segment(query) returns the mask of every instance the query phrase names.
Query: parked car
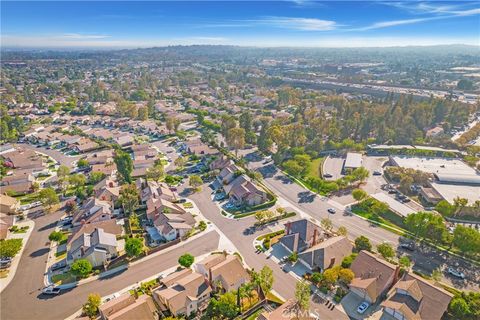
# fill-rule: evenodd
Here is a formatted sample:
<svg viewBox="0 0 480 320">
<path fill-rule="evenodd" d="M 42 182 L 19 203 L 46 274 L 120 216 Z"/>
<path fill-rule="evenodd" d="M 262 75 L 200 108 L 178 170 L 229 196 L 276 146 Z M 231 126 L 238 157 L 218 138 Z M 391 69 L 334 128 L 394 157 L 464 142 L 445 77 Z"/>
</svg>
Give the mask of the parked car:
<svg viewBox="0 0 480 320">
<path fill-rule="evenodd" d="M 2 257 L 0 260 L 0 269 L 6 269 L 10 267 L 11 265 L 12 259 L 9 257 Z"/>
<path fill-rule="evenodd" d="M 369 307 L 369 303 L 367 302 L 363 302 L 358 306 L 357 311 L 359 314 L 363 314 L 368 308 Z"/>
<path fill-rule="evenodd" d="M 51 266 L 51 271 L 55 271 L 60 270 L 66 267 L 67 265 L 66 260 L 62 260 L 62 261 L 55 263 Z"/>
<path fill-rule="evenodd" d="M 61 289 L 52 285 L 53 286 L 49 286 L 42 289 L 42 293 L 48 295 L 58 295 L 60 293 Z"/>
<path fill-rule="evenodd" d="M 178 189 L 174 187 L 170 187 L 170 190 L 174 192 L 178 191 L 176 190 Z"/>
<path fill-rule="evenodd" d="M 333 208 L 329 208 L 327 211 L 332 214 L 335 214 L 336 212 L 337 211 Z"/>
<path fill-rule="evenodd" d="M 373 171 L 373 175 L 376 176 L 381 176 L 382 174 L 382 172 L 378 170 L 374 170 L 376 171 Z"/>
<path fill-rule="evenodd" d="M 415 244 L 412 242 L 404 242 L 399 245 L 400 248 L 410 251 L 414 251 L 415 249 Z"/>
<path fill-rule="evenodd" d="M 450 267 L 447 270 L 447 272 L 451 275 L 461 279 L 464 279 L 465 277 L 464 273 Z"/>
</svg>

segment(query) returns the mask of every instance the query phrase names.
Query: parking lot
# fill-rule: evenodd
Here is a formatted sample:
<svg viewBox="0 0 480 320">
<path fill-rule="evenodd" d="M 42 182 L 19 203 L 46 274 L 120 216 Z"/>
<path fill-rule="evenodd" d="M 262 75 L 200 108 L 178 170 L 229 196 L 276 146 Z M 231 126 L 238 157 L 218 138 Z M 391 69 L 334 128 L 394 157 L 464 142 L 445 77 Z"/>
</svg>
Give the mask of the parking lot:
<svg viewBox="0 0 480 320">
<path fill-rule="evenodd" d="M 365 312 L 361 314 L 357 312 L 357 309 L 362 302 L 364 302 L 364 299 L 352 292 L 350 292 L 342 299 L 341 304 L 344 310 L 351 319 L 365 319 L 371 314 L 374 307 L 370 306 L 369 307 Z"/>
</svg>

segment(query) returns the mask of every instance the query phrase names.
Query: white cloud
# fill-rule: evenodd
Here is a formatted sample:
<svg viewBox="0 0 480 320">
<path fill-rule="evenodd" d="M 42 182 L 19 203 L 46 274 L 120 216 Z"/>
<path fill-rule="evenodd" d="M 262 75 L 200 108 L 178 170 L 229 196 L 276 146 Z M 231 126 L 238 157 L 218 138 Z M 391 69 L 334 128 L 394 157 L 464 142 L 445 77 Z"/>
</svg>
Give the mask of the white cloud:
<svg viewBox="0 0 480 320">
<path fill-rule="evenodd" d="M 111 37 L 108 35 L 88 34 L 68 33 L 67 33 L 60 36 L 59 37 L 59 38 L 68 39 L 79 40 L 98 39 L 103 39 Z"/>
<path fill-rule="evenodd" d="M 338 26 L 335 21 L 317 19 L 315 18 L 309 18 L 287 17 L 266 17 L 259 20 L 253 20 L 257 23 L 260 24 L 268 25 L 276 27 L 296 30 L 311 31 L 327 31 L 336 29 Z"/>
<path fill-rule="evenodd" d="M 480 9 L 476 8 L 475 9 L 461 10 L 452 10 L 457 7 L 451 6 L 433 6 L 424 4 L 420 4 L 416 6 L 423 12 L 436 13 L 441 13 L 440 15 L 436 14 L 432 16 L 420 18 L 405 19 L 401 20 L 393 20 L 389 21 L 377 22 L 365 27 L 357 28 L 348 31 L 362 31 L 404 25 L 420 23 L 428 21 L 439 20 L 461 17 L 476 15 L 480 14 Z"/>
</svg>

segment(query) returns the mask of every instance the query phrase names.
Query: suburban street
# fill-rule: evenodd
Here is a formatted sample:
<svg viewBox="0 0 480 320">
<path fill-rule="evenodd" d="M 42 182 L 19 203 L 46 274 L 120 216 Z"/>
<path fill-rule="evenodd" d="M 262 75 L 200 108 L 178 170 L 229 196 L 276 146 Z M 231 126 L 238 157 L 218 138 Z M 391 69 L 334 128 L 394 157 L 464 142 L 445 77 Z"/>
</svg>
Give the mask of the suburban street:
<svg viewBox="0 0 480 320">
<path fill-rule="evenodd" d="M 188 252 L 195 256 L 201 255 L 217 249 L 220 236 L 214 231 L 209 232 L 195 240 L 143 262 L 135 265 L 120 273 L 98 280 L 87 283 L 63 292 L 58 296 L 51 298 L 46 297 L 40 292 L 44 285 L 44 276 L 47 255 L 49 251 L 48 234 L 53 231 L 57 221 L 63 213 L 57 211 L 56 213 L 43 216 L 35 219 L 35 228 L 28 242 L 20 262 L 19 267 L 14 278 L 7 288 L 1 294 L 1 309 L 0 314 L 2 319 L 14 320 L 35 319 L 64 319 L 78 310 L 87 299 L 88 294 L 95 293 L 105 296 L 115 292 L 176 265 L 178 257 L 183 253 Z"/>
<path fill-rule="evenodd" d="M 319 221 L 324 218 L 330 218 L 335 229 L 342 226 L 347 228 L 350 239 L 354 239 L 362 235 L 368 237 L 374 246 L 387 241 L 395 247 L 399 245 L 399 236 L 393 233 L 368 222 L 354 215 L 349 215 L 344 213 L 344 206 L 337 201 L 336 197 L 328 198 L 319 196 L 300 186 L 285 175 L 272 164 L 265 165 L 261 161 L 249 162 L 249 167 L 262 173 L 264 177 L 264 183 L 278 196 L 289 204 L 294 209 L 305 213 Z M 413 269 L 425 273 L 430 274 L 434 269 L 452 266 L 461 270 L 465 273 L 466 279 L 463 281 L 444 275 L 442 281 L 446 283 L 462 289 L 478 290 L 479 286 L 480 272 L 476 266 L 466 261 L 438 251 L 428 246 L 418 246 L 414 252 L 407 252 L 414 264 Z M 328 214 L 327 208 L 336 208 L 337 214 Z"/>
<path fill-rule="evenodd" d="M 216 225 L 235 245 L 241 254 L 248 266 L 258 271 L 265 265 L 269 267 L 273 270 L 275 280 L 274 285 L 274 290 L 280 294 L 285 299 L 294 298 L 295 287 L 297 280 L 291 275 L 282 271 L 281 266 L 262 253 L 256 254 L 253 245 L 254 239 L 261 235 L 271 231 L 268 227 L 256 229 L 254 233 L 247 234 L 246 230 L 253 225 L 256 221 L 253 216 L 236 220 L 233 220 L 222 215 L 218 206 L 212 202 L 210 193 L 213 192 L 208 186 L 204 185 L 201 192 L 194 194 L 188 197 L 193 200 L 206 218 Z M 324 305 L 316 303 L 312 301 L 311 309 L 321 316 L 321 319 L 340 319 L 346 315 L 336 309 L 330 310 Z M 289 220 L 283 220 L 271 225 L 274 226 L 278 224 L 282 224 Z M 290 218 L 293 220 L 298 219 L 298 216 Z"/>
</svg>

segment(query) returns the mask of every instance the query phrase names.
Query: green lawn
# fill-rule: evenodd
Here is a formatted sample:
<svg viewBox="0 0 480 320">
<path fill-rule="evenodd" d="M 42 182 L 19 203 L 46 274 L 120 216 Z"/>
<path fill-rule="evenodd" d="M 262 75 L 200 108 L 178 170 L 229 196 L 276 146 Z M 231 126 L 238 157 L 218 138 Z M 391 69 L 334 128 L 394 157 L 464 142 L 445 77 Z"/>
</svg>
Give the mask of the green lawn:
<svg viewBox="0 0 480 320">
<path fill-rule="evenodd" d="M 32 193 L 22 196 L 19 197 L 16 199 L 20 200 L 21 205 L 29 204 L 38 200 L 38 193 Z"/>
<path fill-rule="evenodd" d="M 64 273 L 55 275 L 52 276 L 52 282 L 58 285 L 63 284 L 71 283 L 76 281 L 76 277 L 71 274 L 70 272 L 68 272 Z"/>
<path fill-rule="evenodd" d="M 310 165 L 310 167 L 306 177 L 315 177 L 322 178 L 321 168 L 323 164 L 325 158 L 321 157 L 319 158 L 313 159 Z"/>
<path fill-rule="evenodd" d="M 266 299 L 273 302 L 280 304 L 280 305 L 284 303 L 285 302 L 271 292 L 268 292 L 266 296 Z"/>
<path fill-rule="evenodd" d="M 60 260 L 64 259 L 67 255 L 67 251 L 59 251 L 61 252 L 56 252 L 55 255 L 57 260 Z"/>
</svg>

